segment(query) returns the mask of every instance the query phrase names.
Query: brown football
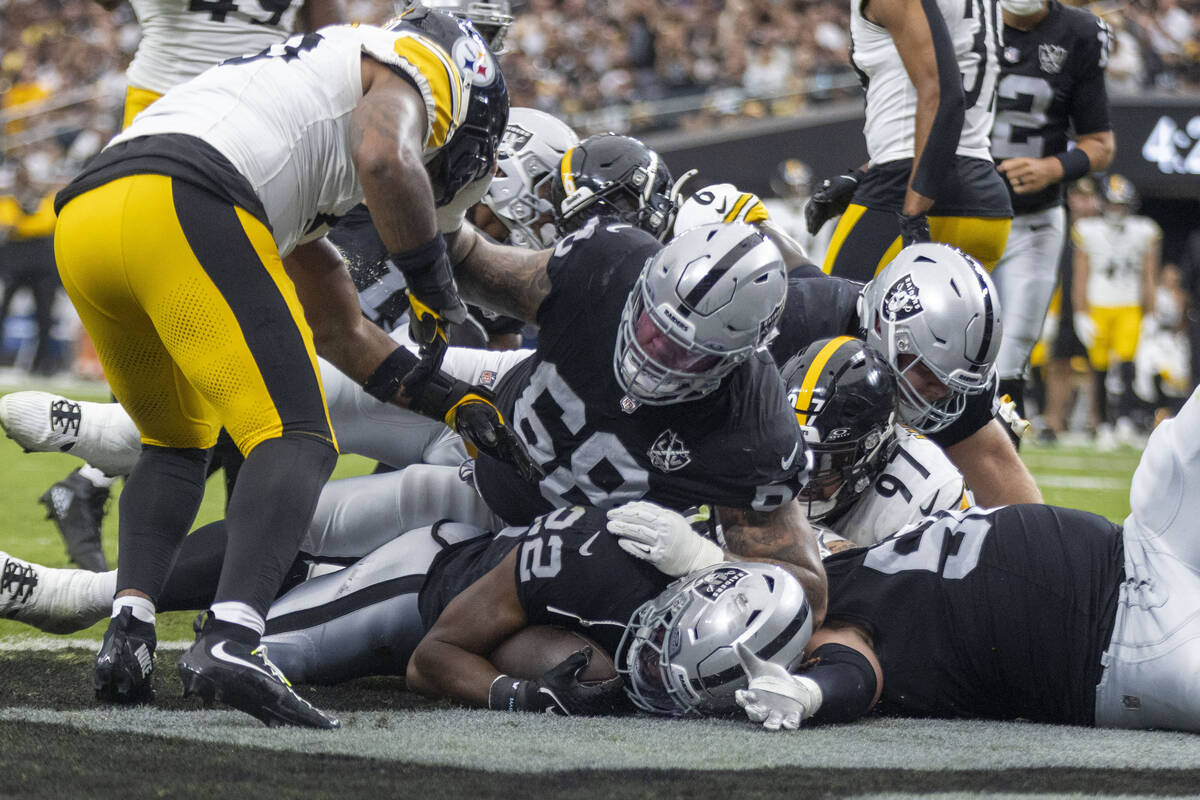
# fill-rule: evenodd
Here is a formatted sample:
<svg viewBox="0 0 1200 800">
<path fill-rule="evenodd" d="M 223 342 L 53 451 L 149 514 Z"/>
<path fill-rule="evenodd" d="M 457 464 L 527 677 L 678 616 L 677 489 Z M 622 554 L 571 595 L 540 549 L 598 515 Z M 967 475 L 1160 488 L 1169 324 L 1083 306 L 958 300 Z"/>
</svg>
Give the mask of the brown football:
<svg viewBox="0 0 1200 800">
<path fill-rule="evenodd" d="M 492 652 L 489 659 L 501 672 L 517 678 L 528 679 L 538 678 L 577 651 L 589 646 L 593 649 L 591 660 L 580 676 L 581 683 L 596 683 L 616 679 L 617 674 L 613 661 L 600 645 L 585 635 L 551 625 L 535 625 L 524 628 L 505 641 Z"/>
</svg>

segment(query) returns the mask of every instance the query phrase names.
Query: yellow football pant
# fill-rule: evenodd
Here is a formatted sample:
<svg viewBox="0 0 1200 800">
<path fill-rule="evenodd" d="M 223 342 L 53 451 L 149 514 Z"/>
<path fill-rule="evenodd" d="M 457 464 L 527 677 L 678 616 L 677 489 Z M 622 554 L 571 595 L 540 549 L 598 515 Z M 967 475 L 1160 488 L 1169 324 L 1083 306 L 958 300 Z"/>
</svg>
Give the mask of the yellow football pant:
<svg viewBox="0 0 1200 800">
<path fill-rule="evenodd" d="M 1142 314 L 1139 306 L 1123 306 L 1121 307 L 1093 307 L 1089 309 L 1089 314 L 1095 325 L 1095 338 L 1088 350 L 1089 361 L 1095 371 L 1104 371 L 1109 367 L 1110 357 L 1114 355 L 1119 362 L 1133 362 L 1136 352 L 1139 338 Z"/>
<path fill-rule="evenodd" d="M 190 184 L 161 175 L 145 174 L 119 178 L 70 200 L 60 213 L 55 234 L 55 253 L 63 284 L 94 344 L 113 393 L 137 424 L 143 443 L 175 448 L 209 448 L 224 425 L 244 455 L 264 440 L 289 432 L 307 433 L 334 444 L 310 328 L 269 230 L 248 212 Z"/>
<path fill-rule="evenodd" d="M 870 280 L 893 259 L 903 246 L 897 232 L 896 214 L 851 203 L 840 219 L 832 237 L 822 269 L 828 274 L 865 282 Z M 991 271 L 1003 253 L 1011 226 L 1011 218 L 960 217 L 954 216 L 928 216 L 931 240 L 952 245 L 974 257 L 986 270 Z"/>
</svg>

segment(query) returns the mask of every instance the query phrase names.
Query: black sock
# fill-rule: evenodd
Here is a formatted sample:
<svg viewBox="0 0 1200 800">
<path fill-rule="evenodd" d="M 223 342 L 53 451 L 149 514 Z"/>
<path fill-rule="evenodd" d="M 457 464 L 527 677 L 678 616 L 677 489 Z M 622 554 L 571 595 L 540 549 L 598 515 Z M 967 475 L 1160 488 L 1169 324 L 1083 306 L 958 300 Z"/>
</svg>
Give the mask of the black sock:
<svg viewBox="0 0 1200 800">
<path fill-rule="evenodd" d="M 214 602 L 244 602 L 264 616 L 297 554 L 299 544 L 310 523 L 318 497 L 336 462 L 337 451 L 325 441 L 304 434 L 286 435 L 279 438 L 266 440 L 254 448 L 246 458 L 227 509 L 226 526 L 228 541 L 225 560 Z"/>
<path fill-rule="evenodd" d="M 1108 415 L 1108 406 L 1109 406 L 1106 383 L 1107 377 L 1107 369 L 1093 372 L 1093 388 L 1096 398 L 1096 405 L 1099 424 L 1110 422 Z"/>
<path fill-rule="evenodd" d="M 197 513 L 204 492 L 207 451 L 193 448 L 168 448 L 143 444 L 142 453 L 128 477 L 120 497 L 119 552 L 117 591 L 132 589 L 140 591 L 157 601 L 180 546 Z"/>
<path fill-rule="evenodd" d="M 1133 362 L 1119 362 L 1117 366 L 1122 385 L 1122 390 L 1117 403 L 1117 418 L 1132 416 L 1138 404 L 1137 398 L 1134 392 L 1135 366 Z"/>
</svg>

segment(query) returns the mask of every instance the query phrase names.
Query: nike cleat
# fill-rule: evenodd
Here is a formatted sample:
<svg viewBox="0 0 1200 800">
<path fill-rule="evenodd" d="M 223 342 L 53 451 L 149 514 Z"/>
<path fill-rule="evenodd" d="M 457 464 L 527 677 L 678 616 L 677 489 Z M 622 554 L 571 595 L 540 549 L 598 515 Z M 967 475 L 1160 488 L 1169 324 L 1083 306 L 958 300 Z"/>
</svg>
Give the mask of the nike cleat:
<svg viewBox="0 0 1200 800">
<path fill-rule="evenodd" d="M 128 704 L 151 702 L 154 698 L 153 667 L 156 638 L 154 625 L 137 619 L 130 608 L 124 608 L 117 616 L 112 617 L 103 639 L 102 646 L 95 662 L 94 683 L 96 698 L 105 702 Z"/>
<path fill-rule="evenodd" d="M 201 615 L 196 622 L 198 639 L 181 657 L 178 668 L 184 691 L 184 697 L 200 696 L 207 708 L 216 700 L 252 715 L 270 727 L 286 725 L 324 729 L 340 728 L 339 719 L 317 709 L 297 694 L 281 671 L 268 659 L 265 646 L 251 647 L 208 631 L 209 625 L 200 626 Z"/>
<path fill-rule="evenodd" d="M 52 485 L 38 500 L 47 508 L 47 518 L 53 520 L 63 538 L 70 560 L 82 568 L 96 573 L 108 570 L 107 561 L 102 549 L 101 528 L 111 490 L 106 487 L 97 487 L 76 469 L 63 479 Z"/>
</svg>

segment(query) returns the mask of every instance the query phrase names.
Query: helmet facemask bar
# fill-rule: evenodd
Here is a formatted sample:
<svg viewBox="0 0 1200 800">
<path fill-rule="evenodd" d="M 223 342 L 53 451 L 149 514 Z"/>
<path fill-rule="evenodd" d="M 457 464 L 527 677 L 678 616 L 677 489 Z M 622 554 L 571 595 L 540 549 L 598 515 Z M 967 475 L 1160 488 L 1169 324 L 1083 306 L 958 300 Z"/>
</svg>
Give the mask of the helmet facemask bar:
<svg viewBox="0 0 1200 800">
<path fill-rule="evenodd" d="M 536 154 L 506 154 L 502 149 L 499 164 L 499 173 L 493 181 L 492 186 L 483 201 L 510 232 L 511 243 L 518 246 L 549 247 L 554 243 L 553 206 L 549 199 L 549 186 L 553 177 L 552 169 L 544 165 Z"/>
<path fill-rule="evenodd" d="M 813 461 L 806 482 L 796 498 L 808 508 L 806 512 L 810 521 L 820 522 L 849 505 L 869 487 L 873 478 L 891 453 L 895 438 L 890 435 L 890 419 L 886 430 L 873 429 L 859 439 L 834 445 L 809 444 Z M 836 487 L 827 492 L 826 487 L 833 487 L 836 482 Z"/>
<path fill-rule="evenodd" d="M 664 314 L 660 308 L 653 308 L 646 289 L 646 273 L 644 269 L 627 301 L 620 325 L 614 355 L 614 369 L 619 385 L 629 396 L 647 405 L 665 405 L 698 399 L 714 391 L 725 377 L 748 356 L 751 348 L 731 353 L 713 350 L 698 342 L 685 340 L 677 333 L 678 325 L 658 321 Z M 661 349 L 679 353 L 681 358 L 694 359 L 686 368 L 679 368 L 680 362 L 668 364 L 649 352 L 639 337 L 639 329 L 646 339 L 646 324 L 653 325 L 655 338 Z"/>
<path fill-rule="evenodd" d="M 696 704 L 699 698 L 691 696 L 685 669 L 671 665 L 670 644 L 673 636 L 678 637 L 679 633 L 674 624 L 680 613 L 691 601 L 687 590 L 670 596 L 664 607 L 660 607 L 661 596 L 643 604 L 633 613 L 617 650 L 617 672 L 625 677 L 627 695 L 638 708 L 657 715 L 680 716 L 697 712 Z"/>
</svg>

